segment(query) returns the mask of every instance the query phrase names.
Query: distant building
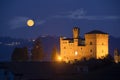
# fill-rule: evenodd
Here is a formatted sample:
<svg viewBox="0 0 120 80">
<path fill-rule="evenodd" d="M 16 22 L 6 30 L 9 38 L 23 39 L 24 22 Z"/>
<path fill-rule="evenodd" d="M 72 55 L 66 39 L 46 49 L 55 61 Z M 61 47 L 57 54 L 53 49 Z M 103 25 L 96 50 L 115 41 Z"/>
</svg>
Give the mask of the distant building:
<svg viewBox="0 0 120 80">
<path fill-rule="evenodd" d="M 120 61 L 120 54 L 118 49 L 115 49 L 114 52 L 114 61 L 115 63 L 119 63 Z"/>
<path fill-rule="evenodd" d="M 97 59 L 106 57 L 108 54 L 108 36 L 109 36 L 108 34 L 101 31 L 95 30 L 92 31 L 85 34 L 85 39 L 84 39 L 80 37 L 79 36 L 80 29 L 78 27 L 74 27 L 73 30 L 73 38 L 60 37 L 60 54 L 62 58 L 62 60 L 67 62 L 70 61 L 79 60 L 86 59 L 95 58 Z"/>
</svg>

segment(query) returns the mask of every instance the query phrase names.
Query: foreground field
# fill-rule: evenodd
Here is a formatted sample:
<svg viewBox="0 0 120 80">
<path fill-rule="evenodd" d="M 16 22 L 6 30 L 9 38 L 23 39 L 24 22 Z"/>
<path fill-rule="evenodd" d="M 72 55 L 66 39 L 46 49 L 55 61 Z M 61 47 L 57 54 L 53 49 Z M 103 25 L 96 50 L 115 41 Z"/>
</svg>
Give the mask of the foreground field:
<svg viewBox="0 0 120 80">
<path fill-rule="evenodd" d="M 0 69 L 4 71 L 3 75 L 5 79 L 6 78 L 9 79 L 10 72 L 13 76 L 13 79 L 16 80 L 112 80 L 119 79 L 120 69 L 120 64 L 117 64 L 113 63 L 106 66 L 90 70 L 92 69 L 88 68 L 90 67 L 86 65 L 76 64 L 78 65 L 74 64 L 69 64 L 57 62 L 1 62 L 0 65 Z"/>
</svg>

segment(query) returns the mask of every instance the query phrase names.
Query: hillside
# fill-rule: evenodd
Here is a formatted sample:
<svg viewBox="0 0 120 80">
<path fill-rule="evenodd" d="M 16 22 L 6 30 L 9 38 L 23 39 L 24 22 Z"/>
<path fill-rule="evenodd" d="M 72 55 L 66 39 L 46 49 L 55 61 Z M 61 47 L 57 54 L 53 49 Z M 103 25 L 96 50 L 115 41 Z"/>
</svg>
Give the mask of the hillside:
<svg viewBox="0 0 120 80">
<path fill-rule="evenodd" d="M 30 49 L 29 50 L 33 47 L 34 40 L 36 39 L 27 39 L 29 40 L 23 39 L 16 39 L 8 37 L 0 37 L 0 61 L 10 61 L 11 59 L 11 55 L 15 47 L 22 47 L 26 46 Z M 59 37 L 47 36 L 39 36 L 37 39 L 39 38 L 41 40 L 44 51 L 44 52 L 47 56 L 46 59 L 49 60 L 50 58 L 51 52 L 54 45 L 56 45 L 59 53 Z M 120 38 L 116 38 L 112 36 L 109 36 L 109 52 L 113 57 L 114 49 L 117 48 L 120 50 Z"/>
</svg>

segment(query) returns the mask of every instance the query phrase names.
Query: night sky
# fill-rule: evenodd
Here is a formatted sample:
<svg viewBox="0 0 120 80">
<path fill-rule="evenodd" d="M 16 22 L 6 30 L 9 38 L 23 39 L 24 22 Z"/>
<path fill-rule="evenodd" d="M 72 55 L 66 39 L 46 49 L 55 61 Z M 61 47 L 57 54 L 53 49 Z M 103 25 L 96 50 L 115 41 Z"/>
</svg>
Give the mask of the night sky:
<svg viewBox="0 0 120 80">
<path fill-rule="evenodd" d="M 95 29 L 104 31 L 115 37 L 120 37 L 120 0 L 0 0 L 0 36 L 6 37 L 7 36 L 15 38 L 34 38 L 40 35 L 62 36 L 66 36 L 68 37 L 72 36 L 72 28 L 77 26 L 78 27 L 80 28 L 81 32 L 80 34 L 83 36 L 83 34 L 90 31 Z M 32 19 L 35 21 L 35 25 L 32 27 L 27 27 L 26 22 L 28 19 Z"/>
</svg>

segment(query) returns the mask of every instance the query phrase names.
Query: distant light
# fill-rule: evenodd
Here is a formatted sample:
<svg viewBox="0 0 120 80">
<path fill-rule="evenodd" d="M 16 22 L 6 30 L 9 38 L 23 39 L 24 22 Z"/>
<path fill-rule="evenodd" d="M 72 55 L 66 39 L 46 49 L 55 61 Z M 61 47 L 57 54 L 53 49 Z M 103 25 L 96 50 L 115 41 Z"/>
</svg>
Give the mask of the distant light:
<svg viewBox="0 0 120 80">
<path fill-rule="evenodd" d="M 34 20 L 30 19 L 28 21 L 27 19 L 27 24 L 30 28 L 31 27 L 34 25 Z"/>
<path fill-rule="evenodd" d="M 5 43 L 5 45 L 9 46 L 13 46 L 20 45 L 20 42 L 11 42 L 9 43 Z"/>
<path fill-rule="evenodd" d="M 32 41 L 34 42 L 36 40 L 33 39 Z"/>
</svg>

